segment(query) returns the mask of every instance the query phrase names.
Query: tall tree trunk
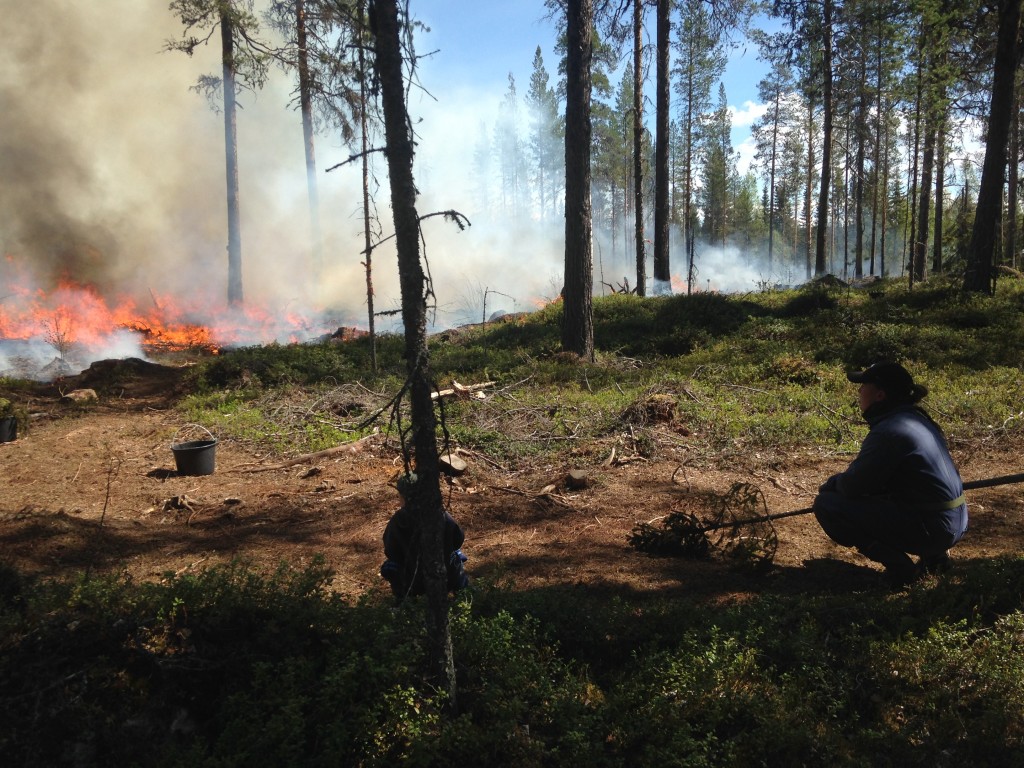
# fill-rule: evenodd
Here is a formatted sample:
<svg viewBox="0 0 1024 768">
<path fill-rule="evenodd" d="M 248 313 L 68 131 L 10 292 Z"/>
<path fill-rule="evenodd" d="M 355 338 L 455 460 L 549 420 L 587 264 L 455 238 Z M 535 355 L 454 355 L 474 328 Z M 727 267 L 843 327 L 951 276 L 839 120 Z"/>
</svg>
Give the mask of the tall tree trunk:
<svg viewBox="0 0 1024 768">
<path fill-rule="evenodd" d="M 772 108 L 771 143 L 769 162 L 768 191 L 769 196 L 768 205 L 768 253 L 767 270 L 770 276 L 773 269 L 774 237 L 775 223 L 776 168 L 778 144 L 780 132 L 780 117 L 782 92 L 781 87 L 775 87 Z"/>
<path fill-rule="evenodd" d="M 832 18 L 832 0 L 824 0 L 823 7 L 823 122 L 822 166 L 817 208 L 815 259 L 815 276 L 819 277 L 826 274 L 826 249 L 828 226 L 829 192 L 831 174 L 833 115 L 833 91 L 832 55 L 833 41 Z"/>
<path fill-rule="evenodd" d="M 885 267 L 885 260 L 889 204 L 889 189 L 888 189 L 890 170 L 889 133 L 888 124 L 886 124 L 880 148 L 882 163 L 881 198 L 880 202 L 881 212 L 879 247 L 879 276 L 884 277 L 886 272 Z"/>
<path fill-rule="evenodd" d="M 671 293 L 671 280 L 669 246 L 669 126 L 670 82 L 669 62 L 670 40 L 669 0 L 657 0 L 657 18 L 656 41 L 657 54 L 656 83 L 655 191 L 654 218 L 654 259 L 653 267 L 656 293 Z"/>
<path fill-rule="evenodd" d="M 685 228 L 685 246 L 687 269 L 687 296 L 692 294 L 696 279 L 695 254 L 696 220 L 693 197 L 694 131 L 695 92 L 693 56 L 693 47 L 688 46 L 692 60 L 687 63 L 686 85 L 687 89 L 683 134 L 685 150 L 684 206 Z"/>
<path fill-rule="evenodd" d="M 994 261 L 998 236 L 1009 129 L 1011 121 L 1015 75 L 1020 56 L 1018 38 L 1023 0 L 1000 0 L 998 29 L 985 156 L 980 184 L 975 220 L 968 252 L 968 263 L 964 286 L 966 291 L 994 293 Z"/>
<path fill-rule="evenodd" d="M 386 144 L 401 289 L 408 385 L 412 424 L 412 443 L 417 479 L 406 502 L 420 520 L 421 539 L 420 560 L 423 566 L 427 606 L 427 626 L 430 673 L 434 684 L 448 693 L 451 707 L 456 710 L 456 686 L 448 612 L 446 575 L 443 554 L 444 509 L 439 482 L 439 460 L 436 439 L 436 417 L 434 411 L 426 336 L 427 299 L 429 288 L 420 259 L 419 242 L 419 219 L 415 204 L 416 190 L 413 174 L 413 148 L 406 106 L 397 0 L 376 0 L 376 54 L 385 126 Z"/>
<path fill-rule="evenodd" d="M 643 0 L 634 0 L 633 58 L 634 68 L 633 121 L 633 175 L 635 252 L 636 262 L 636 289 L 639 296 L 646 296 L 646 252 L 644 231 L 643 180 L 643 104 L 642 46 Z"/>
<path fill-rule="evenodd" d="M 314 287 L 319 285 L 319 279 L 322 268 L 322 241 L 319 211 L 319 201 L 314 144 L 314 136 L 312 112 L 312 89 L 307 42 L 305 0 L 295 0 L 295 9 L 298 55 L 298 71 L 300 103 L 307 177 L 308 200 L 310 211 L 311 243 L 311 268 Z"/>
<path fill-rule="evenodd" d="M 922 155 L 921 178 L 919 189 L 919 202 L 916 227 L 917 235 L 913 250 L 913 278 L 915 282 L 922 282 L 926 275 L 926 266 L 927 244 L 930 225 L 929 212 L 932 190 L 932 175 L 934 164 L 936 133 L 934 122 L 934 106 L 929 104 L 926 110 L 924 129 L 924 142 Z"/>
<path fill-rule="evenodd" d="M 1007 184 L 1008 188 L 1007 201 L 1007 220 L 1004 257 L 1012 268 L 1016 269 L 1018 264 L 1017 252 L 1018 248 L 1016 244 L 1019 224 L 1019 174 L 1020 152 L 1020 99 L 1021 89 L 1018 82 L 1014 90 L 1014 100 L 1012 111 Z"/>
<path fill-rule="evenodd" d="M 225 6 L 220 13 L 220 26 L 222 46 L 222 62 L 227 202 L 228 230 L 228 281 L 227 300 L 229 305 L 241 305 L 244 299 L 243 294 L 239 188 L 239 173 L 237 155 L 237 116 L 233 26 L 228 10 Z"/>
<path fill-rule="evenodd" d="M 871 230 L 869 254 L 869 275 L 875 275 L 876 259 L 876 246 L 878 235 L 879 206 L 881 201 L 884 216 L 884 203 L 886 190 L 880 170 L 884 163 L 883 156 L 882 134 L 881 127 L 882 123 L 884 98 L 883 93 L 882 42 L 879 29 L 879 36 L 876 40 L 875 58 L 876 76 L 875 90 L 876 94 L 876 105 L 874 121 L 874 156 L 875 160 L 873 171 L 874 177 L 871 218 Z M 884 227 L 881 235 L 884 241 Z"/>
<path fill-rule="evenodd" d="M 914 212 L 913 202 L 918 194 L 918 175 L 920 168 L 921 121 L 922 123 L 921 108 L 923 97 L 923 58 L 919 45 L 916 83 L 915 114 L 912 137 L 908 134 L 908 149 L 912 148 L 908 154 L 911 165 L 909 172 L 909 185 L 907 195 L 907 224 L 910 233 L 904 242 L 904 262 L 907 266 L 907 273 L 909 277 L 909 285 L 912 289 L 915 279 L 916 272 L 914 268 L 915 252 L 917 237 L 917 218 Z M 909 243 L 909 256 L 905 253 Z"/>
<path fill-rule="evenodd" d="M 573 352 L 586 359 L 594 359 L 592 299 L 593 268 L 592 249 L 591 174 L 591 85 L 593 0 L 567 0 L 566 107 L 565 159 L 566 163 L 565 236 L 565 257 L 563 299 L 562 350 Z"/>
<path fill-rule="evenodd" d="M 934 202 L 935 206 L 934 219 L 934 232 L 932 254 L 932 269 L 934 274 L 940 274 L 944 269 L 943 258 L 944 200 L 945 163 L 946 163 L 945 119 L 939 121 L 936 142 L 935 182 Z"/>
<path fill-rule="evenodd" d="M 867 77 L 866 56 L 861 56 L 861 73 L 859 83 L 859 91 L 858 118 L 855 124 L 855 133 L 856 137 L 854 199 L 855 234 L 854 255 L 855 262 L 854 274 L 858 279 L 863 277 L 864 251 L 864 195 L 865 159 L 867 139 L 868 114 L 867 93 Z"/>
<path fill-rule="evenodd" d="M 807 145 L 808 151 L 806 181 L 804 195 L 805 243 L 806 261 L 806 278 L 809 282 L 815 274 L 815 261 L 811 235 L 812 231 L 811 222 L 813 187 L 813 177 L 815 165 L 814 150 L 814 99 L 807 99 L 807 134 L 808 138 Z"/>
<path fill-rule="evenodd" d="M 366 84 L 368 74 L 366 66 L 364 47 L 361 43 L 358 48 L 358 57 L 360 93 L 360 111 L 362 188 L 365 261 L 363 263 L 365 273 L 371 365 L 373 371 L 377 371 L 377 342 L 375 332 L 374 295 L 372 260 L 373 247 L 371 225 L 371 205 L 369 187 L 369 141 L 368 96 Z M 365 22 L 366 18 L 365 0 L 360 0 L 359 18 Z"/>
</svg>

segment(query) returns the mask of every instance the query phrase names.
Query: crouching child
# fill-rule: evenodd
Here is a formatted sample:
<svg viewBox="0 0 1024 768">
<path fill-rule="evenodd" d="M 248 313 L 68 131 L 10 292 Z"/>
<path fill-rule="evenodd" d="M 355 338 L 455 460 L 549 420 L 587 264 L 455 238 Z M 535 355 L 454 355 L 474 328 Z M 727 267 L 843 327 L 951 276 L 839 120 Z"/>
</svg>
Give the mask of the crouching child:
<svg viewBox="0 0 1024 768">
<path fill-rule="evenodd" d="M 401 602 L 405 597 L 425 594 L 423 571 L 420 561 L 420 516 L 405 504 L 391 516 L 383 535 L 384 552 L 386 559 L 380 569 L 381 576 L 388 582 L 397 601 Z M 456 592 L 469 586 L 469 578 L 464 569 L 464 564 L 467 560 L 461 549 L 465 539 L 464 532 L 447 509 L 444 513 L 443 540 L 447 587 L 449 592 Z M 415 474 L 402 475 L 398 483 L 398 490 L 406 501 L 411 487 L 416 481 Z"/>
</svg>

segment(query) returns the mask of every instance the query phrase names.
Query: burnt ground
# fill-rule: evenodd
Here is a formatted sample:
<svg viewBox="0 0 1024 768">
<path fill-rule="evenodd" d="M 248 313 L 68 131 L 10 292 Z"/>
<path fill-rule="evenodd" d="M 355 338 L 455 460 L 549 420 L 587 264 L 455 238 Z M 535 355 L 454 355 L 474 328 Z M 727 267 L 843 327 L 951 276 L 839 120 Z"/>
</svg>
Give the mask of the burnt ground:
<svg viewBox="0 0 1024 768">
<path fill-rule="evenodd" d="M 291 456 L 268 456 L 243 443 L 225 438 L 215 448 L 216 472 L 202 477 L 178 475 L 170 445 L 182 439 L 182 416 L 174 409 L 182 368 L 144 365 L 123 373 L 121 386 L 87 407 L 64 403 L 60 393 L 89 385 L 89 372 L 56 385 L 13 394 L 32 411 L 31 426 L 14 442 L 0 444 L 0 559 L 32 575 L 69 576 L 86 572 L 123 572 L 138 580 L 153 580 L 240 559 L 270 570 L 285 562 L 301 567 L 321 554 L 335 574 L 332 587 L 348 597 L 387 590 L 377 571 L 382 559 L 381 534 L 400 498 L 391 483 L 401 464 L 395 440 L 378 435 L 336 454 L 283 466 Z M 850 458 L 813 452 L 767 460 L 708 459 L 689 452 L 676 424 L 654 426 L 658 458 L 607 463 L 610 445 L 565 452 L 564 463 L 501 467 L 474 453 L 463 454 L 469 469 L 450 486 L 449 507 L 466 531 L 469 574 L 517 589 L 573 586 L 728 602 L 768 590 L 809 593 L 877 588 L 880 570 L 853 552 L 830 544 L 809 514 L 775 522 L 778 544 L 771 570 L 750 574 L 718 558 L 655 557 L 631 547 L 627 540 L 638 523 L 656 524 L 673 511 L 701 511 L 738 481 L 755 484 L 772 514 L 808 507 L 821 480 L 843 467 Z M 969 491 L 972 529 L 953 553 L 955 562 L 1020 553 L 1024 542 L 1024 484 Z M 1020 446 L 953 446 L 965 481 L 1024 471 Z M 564 485 L 569 469 L 585 469 L 588 487 L 573 491 Z M 660 429 L 673 439 L 657 440 Z"/>
</svg>

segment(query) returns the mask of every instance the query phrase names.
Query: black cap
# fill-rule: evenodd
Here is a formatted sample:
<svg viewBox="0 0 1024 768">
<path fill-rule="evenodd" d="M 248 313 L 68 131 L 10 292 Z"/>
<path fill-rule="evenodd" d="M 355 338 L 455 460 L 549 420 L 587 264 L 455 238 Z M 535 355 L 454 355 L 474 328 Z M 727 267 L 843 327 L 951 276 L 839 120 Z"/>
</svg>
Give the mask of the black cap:
<svg viewBox="0 0 1024 768">
<path fill-rule="evenodd" d="M 417 474 L 412 471 L 399 475 L 396 484 L 397 489 L 402 496 L 407 499 L 409 498 L 414 486 L 418 480 Z"/>
<path fill-rule="evenodd" d="M 862 371 L 847 373 L 848 380 L 855 383 L 871 383 L 883 390 L 890 399 L 915 403 L 922 399 L 928 392 L 927 388 L 914 382 L 912 376 L 902 365 L 892 362 L 879 362 Z"/>
</svg>

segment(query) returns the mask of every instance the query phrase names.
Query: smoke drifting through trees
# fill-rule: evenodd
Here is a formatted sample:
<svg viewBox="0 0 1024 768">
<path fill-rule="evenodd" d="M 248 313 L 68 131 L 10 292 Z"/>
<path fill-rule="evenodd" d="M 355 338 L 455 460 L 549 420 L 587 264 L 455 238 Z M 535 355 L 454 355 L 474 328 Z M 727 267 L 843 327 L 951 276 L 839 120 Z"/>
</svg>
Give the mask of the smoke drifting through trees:
<svg viewBox="0 0 1024 768">
<path fill-rule="evenodd" d="M 218 70 L 217 47 L 197 50 L 193 59 L 161 52 L 166 41 L 180 35 L 180 27 L 167 9 L 121 0 L 96 6 L 24 4 L 0 0 L 9 33 L 0 60 L 0 89 L 5 107 L 0 114 L 0 228 L 2 308 L 13 309 L 9 286 L 49 294 L 62 279 L 93 287 L 111 302 L 126 294 L 151 307 L 150 291 L 172 295 L 198 312 L 223 305 L 226 281 L 223 122 L 202 97 L 188 90 L 199 74 Z M 364 326 L 366 321 L 361 260 L 360 181 L 358 167 L 320 176 L 324 266 L 317 306 L 311 282 L 308 202 L 300 116 L 287 108 L 294 79 L 274 71 L 265 91 L 241 95 L 238 131 L 247 304 L 313 316 L 330 309 L 330 323 Z M 431 239 L 429 254 L 438 292 L 437 326 L 451 324 L 459 291 L 477 274 L 524 305 L 549 291 L 550 275 L 561 271 L 561 240 L 545 227 L 534 228 L 527 216 L 519 224 L 485 217 L 478 206 L 465 151 L 482 119 L 494 126 L 501 94 L 462 93 L 441 103 L 415 96 L 411 108 L 418 119 L 422 212 L 458 207 L 475 225 L 458 235 L 440 223 L 425 223 Z M 386 246 L 375 252 L 377 304 L 384 311 L 397 307 L 398 283 L 393 251 Z M 352 153 L 337 136 L 320 137 L 321 168 L 330 167 Z M 394 319 L 382 318 L 384 330 L 394 328 Z M 378 165 L 375 177 L 386 178 Z"/>
<path fill-rule="evenodd" d="M 151 292 L 174 295 L 197 323 L 222 302 L 226 287 L 222 120 L 189 88 L 199 74 L 218 70 L 216 47 L 200 50 L 193 60 L 160 51 L 181 29 L 167 8 L 123 0 L 92 4 L 0 2 L 7 24 L 0 66 L 0 250 L 0 312 L 13 306 L 11 285 L 48 294 L 63 277 L 92 286 L 109 299 L 128 293 L 141 305 L 151 306 Z M 419 71 L 431 97 L 413 89 L 410 108 L 416 120 L 420 212 L 459 209 L 474 225 L 456 233 L 438 219 L 424 223 L 439 306 L 431 319 L 436 328 L 466 320 L 463 297 L 475 284 L 514 298 L 493 309 L 527 309 L 558 294 L 563 266 L 562 169 L 551 165 L 560 153 L 542 140 L 554 114 L 546 88 L 557 92 L 559 53 L 531 46 L 521 60 L 508 62 L 517 101 L 512 113 L 508 79 L 486 94 L 432 74 L 433 59 L 424 60 Z M 246 301 L 281 316 L 287 311 L 311 318 L 310 333 L 341 324 L 363 326 L 366 319 L 359 168 L 354 166 L 319 177 L 324 269 L 318 292 L 313 292 L 307 185 L 300 115 L 290 108 L 295 76 L 274 72 L 265 91 L 243 95 L 238 127 Z M 748 234 L 732 224 L 723 248 L 696 247 L 694 290 L 751 290 L 762 284 L 799 282 L 806 263 L 809 163 L 821 157 L 785 140 L 806 133 L 813 120 L 803 104 L 788 117 L 789 133 L 780 134 L 779 165 L 772 197 L 752 198 L 750 180 L 742 178 Z M 597 117 L 600 160 L 594 167 L 594 293 L 636 276 L 629 167 L 632 135 L 618 105 L 631 103 L 627 71 L 610 72 Z M 905 159 L 898 156 L 901 126 L 880 125 L 896 155 L 887 166 L 894 192 L 868 229 L 888 253 L 869 251 L 873 262 L 898 275 L 903 266 L 903 214 L 906 204 Z M 374 253 L 376 309 L 387 312 L 399 306 L 394 254 L 386 245 Z M 833 217 L 829 221 L 829 269 L 844 275 L 844 229 L 854 223 Z M 316 142 L 320 168 L 329 168 L 352 154 L 337 136 L 321 135 Z M 674 290 L 685 290 L 684 234 L 676 223 L 671 233 Z M 769 206 L 775 223 L 772 264 L 763 263 L 768 236 L 761 210 Z M 466 52 L 445 42 L 435 60 L 459 61 Z M 518 157 L 513 174 L 504 174 L 496 144 L 500 136 L 506 157 Z M 973 201 L 967 200 L 945 220 L 969 223 Z M 960 179 L 972 172 L 960 153 L 946 157 Z M 541 20 L 538 2 L 537 38 L 555 37 Z M 381 317 L 381 330 L 395 329 L 395 318 Z M 440 16 L 427 22 L 438 31 L 446 24 Z M 281 327 L 279 339 L 288 340 L 295 328 Z M 376 180 L 385 178 L 377 156 Z M 508 134 L 512 115 L 518 135 Z"/>
</svg>

